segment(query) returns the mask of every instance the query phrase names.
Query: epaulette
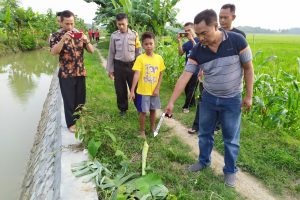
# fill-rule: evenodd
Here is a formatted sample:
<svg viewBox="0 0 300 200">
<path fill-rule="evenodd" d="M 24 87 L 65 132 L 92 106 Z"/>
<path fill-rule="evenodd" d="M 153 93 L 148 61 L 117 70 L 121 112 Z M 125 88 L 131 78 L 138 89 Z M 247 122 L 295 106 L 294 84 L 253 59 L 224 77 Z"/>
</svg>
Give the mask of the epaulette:
<svg viewBox="0 0 300 200">
<path fill-rule="evenodd" d="M 112 33 L 112 34 L 119 33 L 121 31 L 117 30 Z"/>
</svg>

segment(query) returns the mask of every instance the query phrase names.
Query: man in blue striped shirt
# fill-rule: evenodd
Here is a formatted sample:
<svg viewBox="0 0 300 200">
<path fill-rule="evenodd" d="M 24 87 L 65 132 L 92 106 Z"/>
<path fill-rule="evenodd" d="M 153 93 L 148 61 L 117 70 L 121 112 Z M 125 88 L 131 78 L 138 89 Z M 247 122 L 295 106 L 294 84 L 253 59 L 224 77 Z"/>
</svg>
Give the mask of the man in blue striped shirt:
<svg viewBox="0 0 300 200">
<path fill-rule="evenodd" d="M 223 169 L 225 184 L 234 188 L 237 170 L 236 163 L 239 151 L 240 128 L 241 118 L 241 107 L 244 106 L 249 110 L 252 104 L 253 86 L 253 79 L 254 75 L 251 50 L 243 36 L 233 32 L 227 32 L 222 29 L 218 29 L 217 14 L 212 10 L 204 10 L 197 15 L 194 20 L 195 27 L 195 32 L 200 41 L 193 49 L 187 63 L 184 71 L 178 80 L 168 104 L 165 112 L 169 115 L 171 115 L 176 100 L 199 65 L 204 74 L 202 100 L 200 107 L 199 120 L 199 146 L 200 150 L 199 161 L 189 167 L 189 171 L 197 172 L 211 165 L 211 152 L 213 147 L 214 141 L 213 135 L 216 122 L 219 119 L 221 123 L 224 143 L 225 147 L 224 158 L 225 165 Z M 243 76 L 245 81 L 246 95 L 242 101 L 242 82 Z"/>
</svg>

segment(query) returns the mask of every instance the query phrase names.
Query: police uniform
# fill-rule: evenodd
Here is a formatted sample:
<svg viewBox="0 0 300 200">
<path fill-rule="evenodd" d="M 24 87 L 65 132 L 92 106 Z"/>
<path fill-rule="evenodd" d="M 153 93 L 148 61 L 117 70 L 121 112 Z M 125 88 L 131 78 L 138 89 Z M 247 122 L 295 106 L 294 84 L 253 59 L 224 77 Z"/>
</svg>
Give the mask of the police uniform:
<svg viewBox="0 0 300 200">
<path fill-rule="evenodd" d="M 128 110 L 128 94 L 127 83 L 130 90 L 131 87 L 134 73 L 132 69 L 135 59 L 141 52 L 141 45 L 138 36 L 137 32 L 127 29 L 129 30 L 125 33 L 120 32 L 119 30 L 112 33 L 110 40 L 108 59 L 106 68 L 108 72 L 114 72 L 114 77 L 115 89 L 117 97 L 117 103 L 118 107 L 121 112 Z"/>
</svg>

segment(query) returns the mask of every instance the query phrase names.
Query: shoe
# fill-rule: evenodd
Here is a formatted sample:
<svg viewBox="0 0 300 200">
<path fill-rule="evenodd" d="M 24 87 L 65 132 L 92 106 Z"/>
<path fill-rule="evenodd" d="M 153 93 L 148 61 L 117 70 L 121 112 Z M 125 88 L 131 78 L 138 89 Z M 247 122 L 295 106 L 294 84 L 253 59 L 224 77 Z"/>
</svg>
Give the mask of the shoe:
<svg viewBox="0 0 300 200">
<path fill-rule="evenodd" d="M 76 131 L 76 125 L 73 125 L 68 128 L 71 133 L 75 133 Z"/>
<path fill-rule="evenodd" d="M 119 114 L 122 118 L 123 117 L 126 115 L 126 111 L 120 111 Z"/>
<path fill-rule="evenodd" d="M 189 109 L 187 108 L 183 108 L 182 111 L 184 113 L 189 113 Z"/>
<path fill-rule="evenodd" d="M 209 166 L 204 166 L 202 165 L 198 162 L 194 164 L 189 166 L 188 169 L 189 172 L 197 172 L 202 170 L 206 168 L 207 167 Z"/>
<path fill-rule="evenodd" d="M 188 133 L 190 134 L 194 134 L 198 132 L 198 130 L 193 128 L 189 128 L 191 129 L 188 129 Z"/>
<path fill-rule="evenodd" d="M 232 174 L 224 174 L 224 179 L 225 185 L 231 187 L 235 187 L 236 181 L 236 174 L 234 173 Z"/>
</svg>

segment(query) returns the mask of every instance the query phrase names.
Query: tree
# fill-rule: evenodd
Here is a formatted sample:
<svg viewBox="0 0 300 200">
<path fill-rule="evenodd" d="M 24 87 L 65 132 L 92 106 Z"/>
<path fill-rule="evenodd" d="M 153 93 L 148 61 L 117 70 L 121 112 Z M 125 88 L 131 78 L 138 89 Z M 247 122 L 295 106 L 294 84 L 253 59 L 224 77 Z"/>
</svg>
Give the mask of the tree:
<svg viewBox="0 0 300 200">
<path fill-rule="evenodd" d="M 115 24 L 115 14 L 122 12 L 128 14 L 129 25 L 134 29 L 138 31 L 142 31 L 146 30 L 154 32 L 156 34 L 160 35 L 164 33 L 165 24 L 170 23 L 172 26 L 176 21 L 176 17 L 178 10 L 173 7 L 180 1 L 178 0 L 155 0 L 151 1 L 147 0 L 94 0 L 84 0 L 87 2 L 94 2 L 99 5 L 99 7 L 96 13 L 95 21 L 99 24 L 104 24 L 108 26 L 108 30 L 111 32 L 116 29 Z"/>
</svg>

